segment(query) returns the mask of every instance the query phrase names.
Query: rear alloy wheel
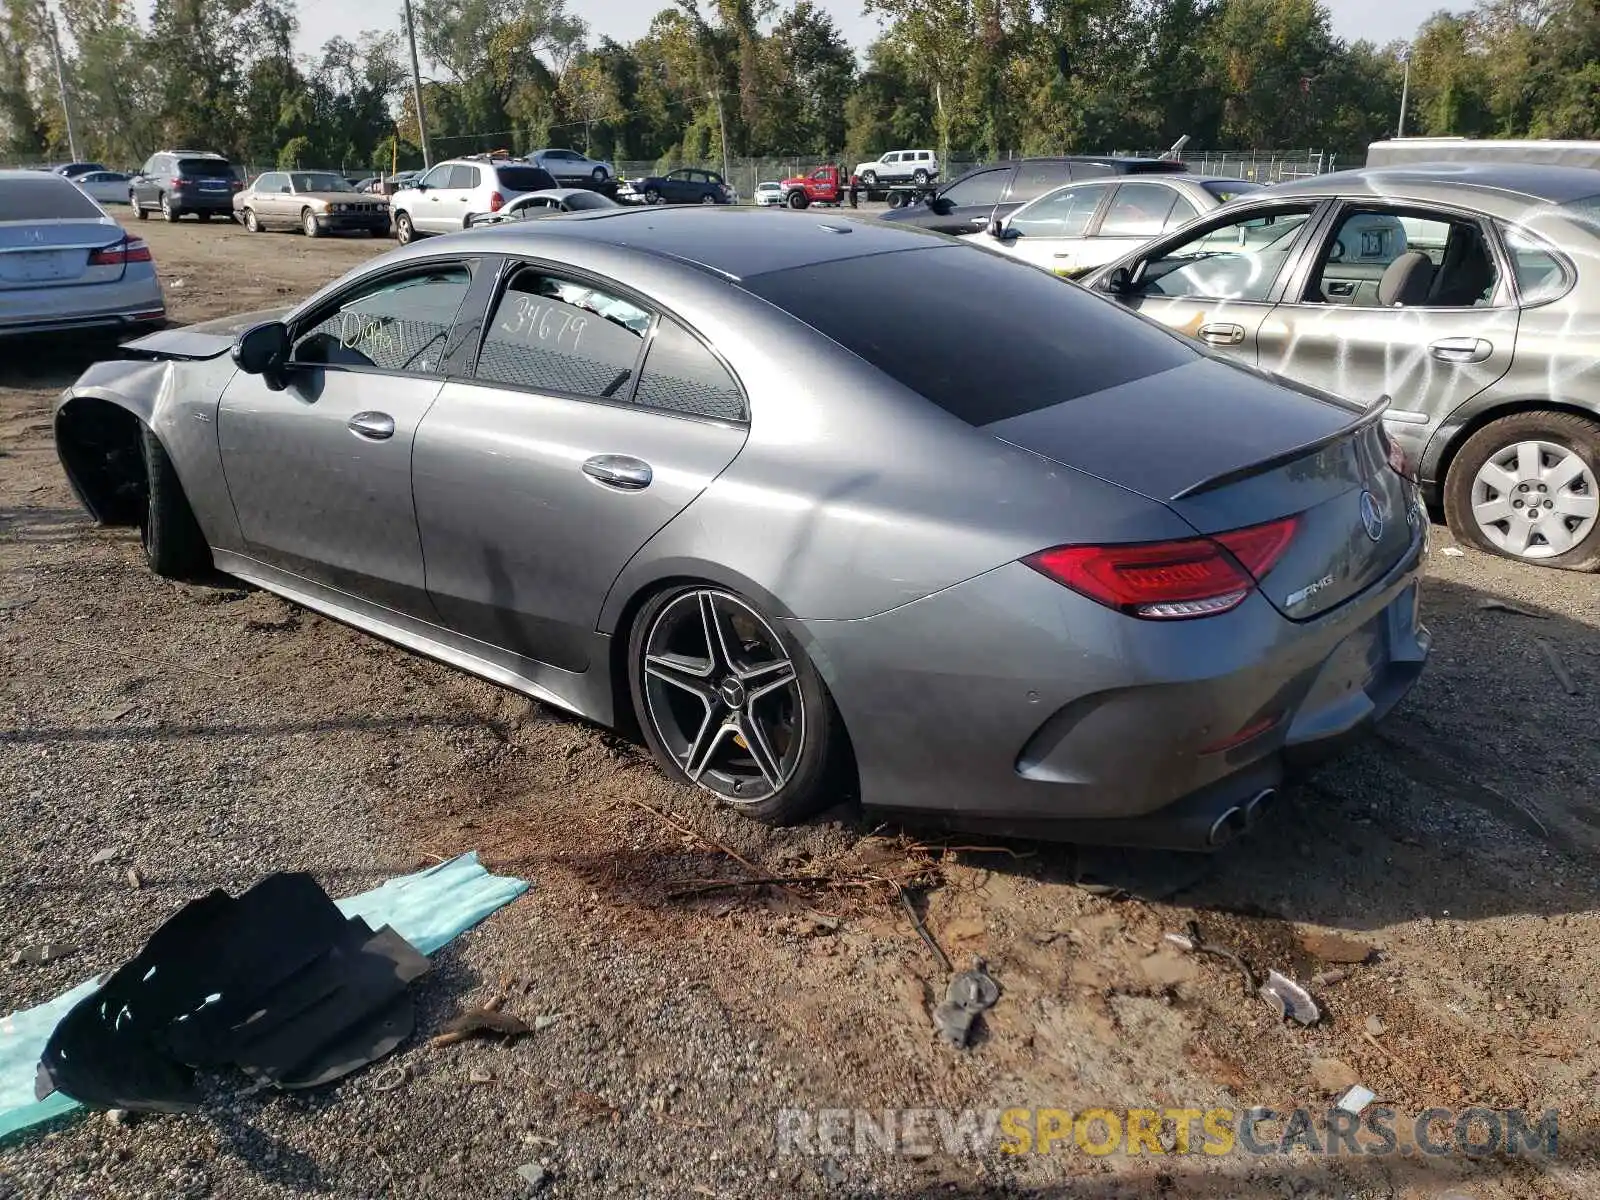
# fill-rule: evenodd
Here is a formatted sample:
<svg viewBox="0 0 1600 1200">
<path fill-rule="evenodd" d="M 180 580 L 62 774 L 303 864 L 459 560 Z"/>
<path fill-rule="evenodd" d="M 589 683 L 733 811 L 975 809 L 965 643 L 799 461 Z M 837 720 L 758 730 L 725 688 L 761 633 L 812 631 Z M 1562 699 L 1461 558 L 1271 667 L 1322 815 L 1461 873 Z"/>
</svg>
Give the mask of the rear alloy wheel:
<svg viewBox="0 0 1600 1200">
<path fill-rule="evenodd" d="M 130 191 L 129 198 L 129 203 L 139 220 L 148 220 L 149 215 L 146 209 L 141 205 L 137 199 L 136 194 Z"/>
<path fill-rule="evenodd" d="M 1452 532 L 1482 549 L 1510 558 L 1567 570 L 1592 571 L 1600 568 L 1600 423 L 1573 413 L 1532 411 L 1514 414 L 1493 422 L 1469 438 L 1451 465 L 1445 487 L 1445 514 Z"/>
<path fill-rule="evenodd" d="M 246 208 L 244 211 L 244 223 L 247 230 L 252 233 L 259 233 L 263 231 L 263 227 L 260 223 L 254 208 Z"/>
<path fill-rule="evenodd" d="M 181 215 L 180 211 L 174 206 L 169 195 L 163 194 L 160 198 L 160 210 L 164 219 L 171 224 L 178 221 Z"/>
<path fill-rule="evenodd" d="M 321 236 L 322 231 L 314 213 L 310 208 L 305 208 L 302 213 L 301 223 L 306 237 L 315 238 Z"/>
<path fill-rule="evenodd" d="M 640 725 L 657 760 L 670 776 L 699 786 L 751 816 L 773 824 L 799 820 L 834 801 L 834 769 L 843 739 L 839 719 L 814 668 L 801 651 L 748 601 L 725 589 L 690 585 L 668 591 L 648 602 L 634 624 L 629 643 L 630 688 Z"/>
<path fill-rule="evenodd" d="M 712 193 L 707 193 L 702 196 L 701 204 L 706 205 L 713 205 L 717 202 L 715 197 Z"/>
<path fill-rule="evenodd" d="M 598 166 L 593 169 L 591 176 L 592 180 L 597 184 L 602 184 L 608 179 L 608 171 L 602 166 Z"/>
<path fill-rule="evenodd" d="M 643 193 L 646 204 L 655 205 L 662 202 L 662 195 L 658 189 L 651 187 L 647 187 Z"/>
<path fill-rule="evenodd" d="M 415 239 L 415 233 L 409 213 L 402 212 L 396 214 L 394 221 L 395 236 L 397 241 L 400 245 L 408 245 Z"/>
</svg>

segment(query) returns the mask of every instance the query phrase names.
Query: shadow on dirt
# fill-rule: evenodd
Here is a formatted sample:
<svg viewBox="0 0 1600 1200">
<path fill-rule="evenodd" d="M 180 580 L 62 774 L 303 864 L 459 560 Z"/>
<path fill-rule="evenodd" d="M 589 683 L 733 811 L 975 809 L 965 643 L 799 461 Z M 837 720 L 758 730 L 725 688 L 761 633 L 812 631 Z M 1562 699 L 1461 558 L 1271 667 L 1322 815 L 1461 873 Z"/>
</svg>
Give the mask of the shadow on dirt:
<svg viewBox="0 0 1600 1200">
<path fill-rule="evenodd" d="M 138 335 L 120 335 L 113 333 L 80 333 L 32 335 L 9 347 L 6 354 L 0 357 L 0 388 L 33 389 L 62 389 L 71 385 L 94 363 L 119 357 L 119 343 Z"/>
</svg>

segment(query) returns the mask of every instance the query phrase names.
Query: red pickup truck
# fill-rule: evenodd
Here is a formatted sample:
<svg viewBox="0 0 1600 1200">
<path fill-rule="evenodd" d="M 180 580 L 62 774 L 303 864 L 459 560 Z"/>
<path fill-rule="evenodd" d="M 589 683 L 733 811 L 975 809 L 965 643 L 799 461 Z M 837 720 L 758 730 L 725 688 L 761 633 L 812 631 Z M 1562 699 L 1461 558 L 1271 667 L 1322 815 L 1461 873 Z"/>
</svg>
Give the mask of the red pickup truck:
<svg viewBox="0 0 1600 1200">
<path fill-rule="evenodd" d="M 842 205 L 850 200 L 852 178 L 838 166 L 830 164 L 816 168 L 807 175 L 788 178 L 781 182 L 781 203 L 795 209 L 804 209 L 812 204 Z"/>
</svg>

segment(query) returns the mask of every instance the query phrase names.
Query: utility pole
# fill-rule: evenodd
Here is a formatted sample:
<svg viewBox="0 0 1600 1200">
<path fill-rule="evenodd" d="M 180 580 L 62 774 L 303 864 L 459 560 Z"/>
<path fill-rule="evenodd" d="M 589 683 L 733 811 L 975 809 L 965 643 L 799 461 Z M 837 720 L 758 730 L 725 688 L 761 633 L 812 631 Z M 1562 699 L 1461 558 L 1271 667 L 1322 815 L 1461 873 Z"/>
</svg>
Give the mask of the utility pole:
<svg viewBox="0 0 1600 1200">
<path fill-rule="evenodd" d="M 1409 76 L 1411 50 L 1409 46 L 1400 53 L 1404 69 L 1402 94 L 1396 136 L 1398 138 L 1404 137 L 1406 113 L 1408 104 Z"/>
<path fill-rule="evenodd" d="M 425 168 L 431 167 L 431 158 L 424 111 L 414 19 L 411 0 L 404 0 L 404 7 L 409 45 L 414 99 L 419 131 L 419 137 Z"/>
<path fill-rule="evenodd" d="M 722 158 L 722 172 L 724 180 L 731 180 L 729 152 L 722 96 L 719 90 L 711 93 L 711 97 L 715 101 L 719 123 Z"/>
<path fill-rule="evenodd" d="M 41 17 L 45 23 L 50 38 L 58 84 L 59 99 L 62 110 L 70 156 L 73 161 L 78 161 L 79 157 L 69 104 L 63 61 L 55 15 L 48 8 L 44 0 L 40 0 L 39 9 Z"/>
</svg>

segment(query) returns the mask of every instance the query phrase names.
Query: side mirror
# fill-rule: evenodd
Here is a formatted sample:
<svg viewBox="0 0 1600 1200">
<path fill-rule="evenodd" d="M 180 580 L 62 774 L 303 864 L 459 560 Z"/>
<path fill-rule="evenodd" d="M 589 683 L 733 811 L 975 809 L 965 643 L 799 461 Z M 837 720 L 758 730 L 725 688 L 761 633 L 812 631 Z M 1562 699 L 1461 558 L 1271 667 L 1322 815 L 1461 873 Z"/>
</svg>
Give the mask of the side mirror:
<svg viewBox="0 0 1600 1200">
<path fill-rule="evenodd" d="M 1006 238 L 1007 232 L 1003 218 L 997 217 L 993 217 L 988 224 L 987 231 L 990 237 L 1001 240 Z"/>
<path fill-rule="evenodd" d="M 937 215 L 943 216 L 949 214 L 954 207 L 953 203 L 941 196 L 934 196 L 927 199 L 927 206 Z"/>
<path fill-rule="evenodd" d="M 1133 293 L 1132 275 L 1128 267 L 1120 266 L 1108 274 L 1103 283 L 1104 290 L 1113 295 L 1127 295 Z"/>
<path fill-rule="evenodd" d="M 261 376 L 271 390 L 282 390 L 290 349 L 288 330 L 282 322 L 268 322 L 251 328 L 242 334 L 232 349 L 232 358 L 239 370 L 246 374 Z"/>
</svg>

